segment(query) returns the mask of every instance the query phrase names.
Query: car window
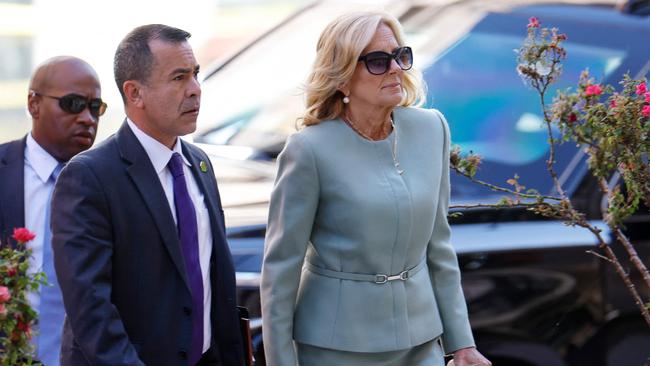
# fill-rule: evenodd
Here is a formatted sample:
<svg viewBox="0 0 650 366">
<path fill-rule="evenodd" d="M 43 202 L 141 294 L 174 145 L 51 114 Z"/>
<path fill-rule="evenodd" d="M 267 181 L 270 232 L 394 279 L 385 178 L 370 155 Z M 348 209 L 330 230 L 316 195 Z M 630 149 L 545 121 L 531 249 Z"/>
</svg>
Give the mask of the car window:
<svg viewBox="0 0 650 366">
<path fill-rule="evenodd" d="M 453 143 L 460 146 L 464 152 L 473 151 L 483 156 L 483 164 L 478 177 L 492 182 L 503 183 L 515 173 L 522 177 L 522 185 L 548 192 L 552 186 L 545 169 L 549 151 L 547 129 L 544 123 L 538 94 L 534 90 L 526 88 L 515 71 L 517 66 L 514 51 L 521 45 L 522 39 L 521 35 L 475 30 L 464 37 L 424 69 L 424 78 L 429 88 L 426 106 L 437 108 L 444 113 L 450 125 Z M 547 102 L 550 102 L 556 91 L 574 85 L 583 69 L 587 67 L 597 80 L 606 80 L 622 63 L 627 54 L 623 50 L 569 42 L 566 46 L 570 56 L 563 65 L 563 75 L 560 81 L 550 89 Z M 453 194 L 465 196 L 484 195 L 485 191 L 467 180 L 454 178 Z M 576 153 L 576 148 L 567 144 L 558 148 L 557 171 L 563 171 Z M 556 138 L 559 131 L 553 131 Z"/>
</svg>

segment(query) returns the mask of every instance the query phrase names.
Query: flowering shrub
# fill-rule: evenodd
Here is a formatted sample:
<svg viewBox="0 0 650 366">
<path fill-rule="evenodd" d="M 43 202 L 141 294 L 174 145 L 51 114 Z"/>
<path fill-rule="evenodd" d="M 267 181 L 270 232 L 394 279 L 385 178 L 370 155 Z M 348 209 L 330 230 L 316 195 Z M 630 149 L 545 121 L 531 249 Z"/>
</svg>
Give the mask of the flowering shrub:
<svg viewBox="0 0 650 366">
<path fill-rule="evenodd" d="M 30 342 L 32 335 L 32 328 L 38 316 L 27 300 L 27 293 L 37 291 L 40 285 L 46 284 L 46 277 L 41 271 L 34 274 L 28 273 L 29 261 L 32 251 L 27 244 L 35 238 L 35 234 L 24 228 L 14 229 L 12 238 L 16 241 L 14 245 L 10 243 L 1 243 L 0 252 L 0 365 L 5 366 L 28 365 L 41 365 L 32 360 L 34 349 Z"/>
<path fill-rule="evenodd" d="M 575 91 L 567 90 L 558 94 L 550 107 L 545 104 L 545 95 L 550 85 L 558 79 L 562 71 L 562 60 L 568 55 L 561 44 L 568 39 L 556 29 L 541 28 L 541 22 L 536 18 L 530 18 L 527 28 L 527 37 L 518 53 L 518 72 L 526 84 L 532 87 L 540 96 L 541 106 L 550 146 L 547 169 L 553 180 L 557 196 L 544 196 L 533 190 L 524 191 L 525 187 L 519 184 L 517 175 L 506 182 L 512 187 L 502 187 L 477 180 L 474 176 L 479 167 L 481 158 L 473 154 L 463 157 L 458 148 L 451 150 L 451 167 L 457 172 L 496 191 L 510 193 L 496 205 L 472 205 L 472 207 L 525 207 L 539 215 L 564 221 L 567 225 L 583 227 L 593 233 L 605 258 L 612 264 L 630 292 L 646 322 L 650 325 L 650 301 L 643 299 L 616 255 L 601 234 L 601 230 L 589 223 L 584 214 L 575 209 L 560 183 L 554 168 L 555 156 L 555 146 L 559 143 L 570 141 L 581 146 L 589 157 L 588 162 L 589 168 L 607 201 L 607 208 L 603 218 L 641 276 L 646 287 L 650 288 L 650 273 L 639 257 L 633 245 L 623 232 L 623 221 L 637 210 L 642 202 L 650 208 L 650 164 L 648 160 L 650 147 L 650 94 L 645 80 L 633 80 L 627 75 L 622 79 L 620 92 L 608 85 L 602 85 L 589 76 L 588 70 L 582 73 Z M 610 179 L 618 174 L 621 178 L 614 186 L 610 187 Z M 551 133 L 555 125 L 561 133 L 559 140 Z"/>
<path fill-rule="evenodd" d="M 623 220 L 636 211 L 641 200 L 650 208 L 650 178 L 647 161 L 650 114 L 645 112 L 650 108 L 645 81 L 632 79 L 627 75 L 620 83 L 623 89 L 617 93 L 612 86 L 600 87 L 585 70 L 581 75 L 577 93 L 559 93 L 552 107 L 552 119 L 561 130 L 565 140 L 571 140 L 584 146 L 589 158 L 589 166 L 593 174 L 600 179 L 609 179 L 613 171 L 617 171 L 621 176 L 625 184 L 625 197 L 618 186 L 612 191 L 608 212 L 605 218 L 608 222 L 620 226 Z"/>
</svg>

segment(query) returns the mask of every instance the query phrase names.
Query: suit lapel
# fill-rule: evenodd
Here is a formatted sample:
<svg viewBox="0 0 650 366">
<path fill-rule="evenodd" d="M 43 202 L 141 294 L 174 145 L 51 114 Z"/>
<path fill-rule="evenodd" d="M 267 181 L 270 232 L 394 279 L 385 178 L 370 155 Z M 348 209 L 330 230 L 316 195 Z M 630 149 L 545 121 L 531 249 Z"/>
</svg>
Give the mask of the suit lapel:
<svg viewBox="0 0 650 366">
<path fill-rule="evenodd" d="M 182 253 L 180 241 L 172 214 L 164 191 L 153 166 L 144 149 L 125 121 L 117 134 L 117 142 L 122 158 L 130 164 L 126 169 L 142 197 L 159 231 L 165 246 L 170 256 L 185 284 L 190 289 Z"/>
<path fill-rule="evenodd" d="M 230 308 L 234 310 L 236 304 L 235 291 L 235 271 L 226 238 L 224 221 L 217 184 L 212 165 L 207 161 L 207 157 L 197 148 L 183 142 L 183 152 L 192 165 L 192 174 L 203 195 L 209 214 L 212 233 L 212 255 L 210 259 L 210 274 L 212 293 L 212 305 L 211 318 L 214 325 L 216 321 L 217 328 L 213 327 L 213 335 L 216 329 L 225 329 L 225 324 L 232 320 Z"/>
<path fill-rule="evenodd" d="M 7 237 L 11 235 L 13 228 L 24 227 L 25 223 L 24 198 L 24 152 L 26 144 L 26 136 L 25 138 L 8 143 L 6 147 L 4 155 L 0 157 L 0 198 L 0 231 L 0 241 L 4 241 Z"/>
</svg>

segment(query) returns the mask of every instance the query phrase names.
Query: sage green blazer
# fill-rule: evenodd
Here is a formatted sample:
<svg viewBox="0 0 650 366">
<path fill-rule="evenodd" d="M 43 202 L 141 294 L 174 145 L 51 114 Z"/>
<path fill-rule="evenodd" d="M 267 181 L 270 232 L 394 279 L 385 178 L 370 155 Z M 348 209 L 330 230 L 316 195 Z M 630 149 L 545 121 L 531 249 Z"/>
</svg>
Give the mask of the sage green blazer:
<svg viewBox="0 0 650 366">
<path fill-rule="evenodd" d="M 291 136 L 279 158 L 279 169 L 271 199 L 261 285 L 264 339 L 267 364 L 271 366 L 287 366 L 298 365 L 293 341 L 341 351 L 380 352 L 411 348 L 441 336 L 446 353 L 474 345 L 461 283 L 458 262 L 450 241 L 450 229 L 447 219 L 449 196 L 449 131 L 444 117 L 436 110 L 397 107 L 392 114 L 396 128 L 386 140 L 370 141 L 361 137 L 339 118 L 310 126 Z M 336 274 L 344 276 L 385 274 L 394 275 L 416 267 L 410 278 L 378 284 L 367 280 L 340 279 Z M 397 160 L 405 173 L 400 174 L 393 163 Z"/>
</svg>

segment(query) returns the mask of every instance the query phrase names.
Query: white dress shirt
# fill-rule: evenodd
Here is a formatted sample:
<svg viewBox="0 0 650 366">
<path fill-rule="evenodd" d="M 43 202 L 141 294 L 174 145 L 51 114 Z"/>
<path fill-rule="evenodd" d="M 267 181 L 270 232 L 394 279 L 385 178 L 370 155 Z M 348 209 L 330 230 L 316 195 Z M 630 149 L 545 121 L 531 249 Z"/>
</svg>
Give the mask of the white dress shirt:
<svg viewBox="0 0 650 366">
<path fill-rule="evenodd" d="M 210 346 L 211 338 L 211 324 L 210 320 L 211 306 L 210 260 L 212 252 L 212 234 L 208 210 L 204 200 L 204 196 L 200 190 L 194 177 L 190 170 L 191 164 L 183 154 L 179 137 L 172 150 L 148 135 L 137 127 L 131 120 L 127 118 L 127 123 L 146 152 L 157 174 L 167 199 L 173 218 L 177 223 L 173 191 L 173 177 L 167 166 L 172 156 L 176 152 L 182 156 L 184 164 L 184 172 L 188 191 L 196 210 L 199 247 L 199 256 L 203 285 L 204 313 L 204 322 L 203 352 L 207 351 Z"/>
<path fill-rule="evenodd" d="M 25 215 L 25 227 L 37 235 L 28 245 L 32 250 L 32 256 L 29 260 L 29 267 L 28 272 L 32 274 L 42 270 L 43 260 L 43 246 L 51 244 L 43 242 L 45 234 L 45 215 L 47 211 L 47 206 L 50 202 L 51 193 L 54 187 L 54 182 L 50 181 L 49 178 L 59 162 L 40 146 L 29 133 L 26 139 L 26 146 L 24 154 L 24 193 Z M 40 292 L 29 292 L 26 297 L 32 308 L 38 311 L 40 304 Z"/>
</svg>

